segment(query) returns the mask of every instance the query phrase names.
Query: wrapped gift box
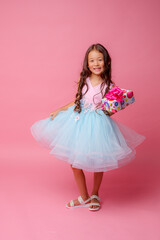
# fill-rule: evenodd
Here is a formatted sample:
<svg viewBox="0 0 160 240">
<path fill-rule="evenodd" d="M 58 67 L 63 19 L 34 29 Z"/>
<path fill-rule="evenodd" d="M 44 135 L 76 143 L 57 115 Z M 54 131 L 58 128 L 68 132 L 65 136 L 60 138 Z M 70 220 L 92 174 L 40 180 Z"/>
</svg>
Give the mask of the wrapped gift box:
<svg viewBox="0 0 160 240">
<path fill-rule="evenodd" d="M 115 86 L 115 87 L 109 90 L 109 91 L 102 100 L 102 109 L 107 111 L 115 113 L 116 112 L 123 109 L 127 106 L 136 101 L 135 100 L 133 93 L 133 91 L 132 90 L 128 90 L 120 88 L 117 86 Z"/>
</svg>

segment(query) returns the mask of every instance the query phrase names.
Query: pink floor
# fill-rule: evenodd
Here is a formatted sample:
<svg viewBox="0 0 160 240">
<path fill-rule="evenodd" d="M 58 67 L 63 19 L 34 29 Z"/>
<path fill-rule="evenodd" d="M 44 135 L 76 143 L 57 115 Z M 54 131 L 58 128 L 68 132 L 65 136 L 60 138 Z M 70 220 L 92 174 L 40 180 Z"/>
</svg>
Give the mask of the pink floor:
<svg viewBox="0 0 160 240">
<path fill-rule="evenodd" d="M 160 240 L 160 168 L 159 145 L 160 113 L 159 109 L 160 75 L 159 63 L 160 35 L 159 29 L 160 15 L 160 0 L 141 0 L 133 1 L 121 0 L 77 1 L 30 0 L 24 1 L 14 0 L 0 0 L 0 87 L 1 91 L 0 96 L 0 122 L 0 213 L 0 240 Z M 80 196 L 70 165 L 58 160 L 48 153 L 47 149 L 42 149 L 31 136 L 30 128 L 33 123 L 48 116 L 52 111 L 73 101 L 77 88 L 76 83 L 79 78 L 81 67 L 85 52 L 90 45 L 98 42 L 106 47 L 112 57 L 112 79 L 120 87 L 134 90 L 136 102 L 125 110 L 116 114 L 115 118 L 146 137 L 146 141 L 136 149 L 137 153 L 135 160 L 122 168 L 116 169 L 105 173 L 99 194 L 102 201 L 102 208 L 97 212 L 90 212 L 87 208 L 67 209 L 64 204 Z M 90 195 L 92 188 L 93 174 L 85 172 Z"/>
<path fill-rule="evenodd" d="M 150 154 L 143 155 L 143 147 L 137 147 L 137 158 L 128 165 L 105 173 L 100 190 L 100 196 L 102 200 L 102 207 L 100 211 L 96 212 L 90 212 L 87 208 L 67 209 L 64 204 L 72 199 L 76 199 L 79 194 L 70 166 L 63 162 L 53 158 L 46 149 L 40 149 L 38 145 L 33 147 L 29 146 L 24 147 L 19 144 L 8 149 L 3 148 L 0 169 L 0 190 L 1 194 L 0 199 L 0 209 L 1 223 L 0 240 L 38 240 L 85 239 L 90 240 L 99 239 L 120 240 L 118 239 L 129 240 L 151 240 L 149 239 L 160 240 L 159 224 L 160 220 L 160 201 L 159 176 L 159 167 L 157 163 L 149 164 Z M 85 172 L 89 191 L 91 193 L 92 179 L 92 173 Z M 144 165 L 148 166 L 145 169 Z"/>
</svg>

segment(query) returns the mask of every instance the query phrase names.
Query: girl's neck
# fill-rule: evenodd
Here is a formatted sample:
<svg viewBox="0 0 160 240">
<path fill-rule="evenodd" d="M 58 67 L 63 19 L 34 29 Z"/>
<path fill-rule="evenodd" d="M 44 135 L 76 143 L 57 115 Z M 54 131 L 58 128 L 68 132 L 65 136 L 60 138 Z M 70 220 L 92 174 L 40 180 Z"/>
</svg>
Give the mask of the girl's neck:
<svg viewBox="0 0 160 240">
<path fill-rule="evenodd" d="M 89 77 L 92 82 L 102 82 L 103 80 L 100 76 L 91 74 Z"/>
</svg>

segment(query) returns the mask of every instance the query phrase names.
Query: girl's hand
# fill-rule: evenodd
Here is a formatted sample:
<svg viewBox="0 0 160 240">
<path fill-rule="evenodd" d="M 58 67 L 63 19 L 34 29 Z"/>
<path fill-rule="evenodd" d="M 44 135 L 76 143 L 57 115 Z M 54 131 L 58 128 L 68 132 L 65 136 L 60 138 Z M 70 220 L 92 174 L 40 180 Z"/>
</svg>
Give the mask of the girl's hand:
<svg viewBox="0 0 160 240">
<path fill-rule="evenodd" d="M 111 112 L 108 112 L 110 117 L 111 116 L 115 113 Z"/>
<path fill-rule="evenodd" d="M 65 111 L 66 110 L 71 106 L 73 105 L 75 101 L 72 101 L 72 102 L 58 109 L 57 110 L 50 113 L 50 116 L 52 116 L 51 120 L 53 120 L 57 114 L 61 111 Z"/>
<path fill-rule="evenodd" d="M 109 111 L 103 110 L 106 115 L 111 116 L 115 113 Z"/>
<path fill-rule="evenodd" d="M 55 117 L 60 111 L 61 110 L 57 110 L 52 112 L 51 112 L 49 116 L 52 116 L 51 120 L 53 120 Z"/>
</svg>

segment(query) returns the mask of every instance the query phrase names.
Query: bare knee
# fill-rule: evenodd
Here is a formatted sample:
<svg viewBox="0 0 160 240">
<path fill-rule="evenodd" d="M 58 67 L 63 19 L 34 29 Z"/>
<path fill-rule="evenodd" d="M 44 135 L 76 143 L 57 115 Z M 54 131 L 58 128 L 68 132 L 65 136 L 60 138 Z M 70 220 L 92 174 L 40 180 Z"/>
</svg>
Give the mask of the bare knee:
<svg viewBox="0 0 160 240">
<path fill-rule="evenodd" d="M 80 169 L 76 168 L 71 165 L 72 170 L 77 173 L 78 173 L 82 172 L 82 169 Z"/>
</svg>

